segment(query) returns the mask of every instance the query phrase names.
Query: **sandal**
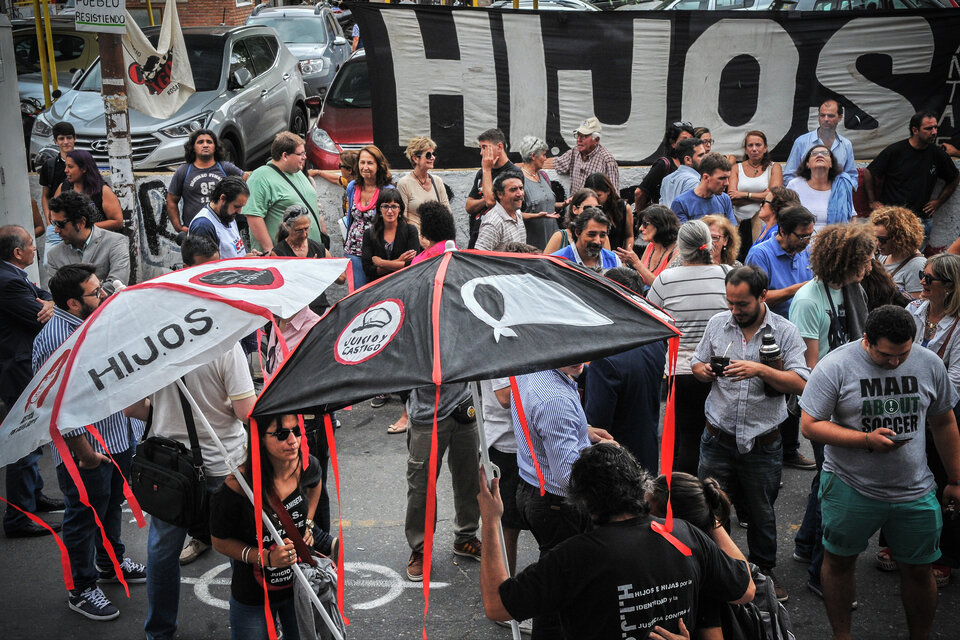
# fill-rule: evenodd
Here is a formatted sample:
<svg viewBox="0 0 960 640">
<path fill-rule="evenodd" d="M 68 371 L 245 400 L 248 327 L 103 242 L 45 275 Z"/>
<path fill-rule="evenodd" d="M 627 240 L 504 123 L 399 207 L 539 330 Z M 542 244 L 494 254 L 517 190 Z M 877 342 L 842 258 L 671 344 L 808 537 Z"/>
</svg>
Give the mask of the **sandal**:
<svg viewBox="0 0 960 640">
<path fill-rule="evenodd" d="M 400 420 L 390 425 L 387 429 L 387 434 L 401 434 L 407 431 L 408 425 L 406 420 L 401 421 Z"/>
<path fill-rule="evenodd" d="M 936 582 L 937 588 L 944 588 L 950 583 L 951 567 L 934 563 L 933 568 L 933 572 Z"/>
<path fill-rule="evenodd" d="M 878 568 L 882 571 L 892 572 L 897 570 L 897 562 L 892 559 L 891 549 L 888 546 L 879 550 L 876 555 L 876 559 L 878 563 Z"/>
</svg>

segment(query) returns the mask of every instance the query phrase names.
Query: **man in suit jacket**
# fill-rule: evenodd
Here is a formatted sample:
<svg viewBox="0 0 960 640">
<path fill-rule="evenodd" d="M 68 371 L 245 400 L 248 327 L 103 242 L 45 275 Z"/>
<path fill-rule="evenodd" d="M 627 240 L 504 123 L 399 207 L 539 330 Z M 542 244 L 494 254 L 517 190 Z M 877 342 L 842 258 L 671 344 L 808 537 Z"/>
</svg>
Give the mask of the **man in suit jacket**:
<svg viewBox="0 0 960 640">
<path fill-rule="evenodd" d="M 8 408 L 14 404 L 33 376 L 31 361 L 33 340 L 43 325 L 53 314 L 53 303 L 50 295 L 31 282 L 25 269 L 36 260 L 36 247 L 32 235 L 19 225 L 0 226 L 0 399 Z M 50 499 L 42 494 L 43 482 L 36 463 L 41 455 L 39 449 L 6 468 L 6 483 L 8 500 L 27 512 L 48 511 L 63 508 L 63 501 Z M 8 506 L 2 520 L 6 537 L 26 537 L 44 535 L 49 531 L 31 521 L 17 509 Z M 52 528 L 59 529 L 59 523 Z"/>
<path fill-rule="evenodd" d="M 97 278 L 102 282 L 107 283 L 118 280 L 126 286 L 130 276 L 130 252 L 128 239 L 121 234 L 105 230 L 92 224 L 91 216 L 94 210 L 86 197 L 74 191 L 66 191 L 49 202 L 51 222 L 57 229 L 64 242 L 49 250 L 47 262 L 50 278 L 59 269 L 68 264 L 86 263 L 95 265 Z"/>
</svg>

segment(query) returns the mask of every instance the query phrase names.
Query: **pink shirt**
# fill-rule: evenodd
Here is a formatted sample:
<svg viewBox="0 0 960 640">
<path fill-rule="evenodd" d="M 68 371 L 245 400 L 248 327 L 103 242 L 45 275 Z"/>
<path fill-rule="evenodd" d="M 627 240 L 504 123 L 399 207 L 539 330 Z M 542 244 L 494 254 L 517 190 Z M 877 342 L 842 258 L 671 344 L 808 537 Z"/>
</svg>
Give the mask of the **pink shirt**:
<svg viewBox="0 0 960 640">
<path fill-rule="evenodd" d="M 412 259 L 411 265 L 415 264 L 441 254 L 446 250 L 446 242 L 453 242 L 453 249 L 459 250 L 454 241 L 447 241 L 445 242 L 439 242 L 435 244 L 428 249 L 425 250 Z"/>
<path fill-rule="evenodd" d="M 307 306 L 293 316 L 281 331 L 284 340 L 289 350 L 293 350 L 302 340 L 314 325 L 319 321 L 320 317 Z M 282 347 L 279 342 L 277 332 L 271 332 L 269 338 L 266 359 L 263 364 L 265 372 L 270 378 L 277 370 L 285 359 Z"/>
</svg>

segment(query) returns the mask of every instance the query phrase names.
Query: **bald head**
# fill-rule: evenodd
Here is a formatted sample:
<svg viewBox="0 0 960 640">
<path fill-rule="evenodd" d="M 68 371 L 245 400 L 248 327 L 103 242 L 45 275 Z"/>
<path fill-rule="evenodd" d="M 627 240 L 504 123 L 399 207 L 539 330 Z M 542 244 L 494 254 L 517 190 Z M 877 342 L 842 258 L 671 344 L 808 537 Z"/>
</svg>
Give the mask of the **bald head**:
<svg viewBox="0 0 960 640">
<path fill-rule="evenodd" d="M 5 225 L 0 228 L 0 260 L 11 263 L 23 269 L 34 262 L 36 250 L 33 238 L 27 230 L 17 225 Z"/>
</svg>

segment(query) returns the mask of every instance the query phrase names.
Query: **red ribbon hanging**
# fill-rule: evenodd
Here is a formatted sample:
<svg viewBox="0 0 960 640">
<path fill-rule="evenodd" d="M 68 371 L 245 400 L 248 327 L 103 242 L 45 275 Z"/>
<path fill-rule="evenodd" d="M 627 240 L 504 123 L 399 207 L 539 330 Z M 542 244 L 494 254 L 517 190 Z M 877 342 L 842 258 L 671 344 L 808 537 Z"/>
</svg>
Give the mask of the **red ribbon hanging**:
<svg viewBox="0 0 960 640">
<path fill-rule="evenodd" d="M 682 553 L 686 556 L 690 556 L 691 552 L 689 548 L 672 535 L 673 524 L 671 483 L 672 483 L 673 462 L 675 442 L 675 373 L 679 347 L 679 337 L 673 337 L 668 340 L 668 394 L 664 417 L 664 425 L 661 446 L 661 471 L 666 478 L 668 490 L 668 497 L 665 522 L 662 526 L 656 522 L 651 523 L 651 528 L 663 537 Z"/>
<path fill-rule="evenodd" d="M 515 404 L 519 422 L 532 458 L 533 464 L 537 475 L 540 488 L 540 495 L 545 496 L 545 484 L 544 477 L 533 446 L 525 413 L 515 376 L 511 376 L 509 379 L 512 396 Z"/>
<path fill-rule="evenodd" d="M 267 624 L 269 640 L 278 640 L 277 632 L 275 627 L 274 620 L 270 606 L 267 586 L 266 569 L 267 562 L 263 560 L 263 527 L 262 472 L 260 464 L 260 447 L 257 420 L 250 417 L 251 445 L 250 457 L 253 477 L 254 516 L 257 542 L 258 556 L 263 564 L 263 573 L 264 612 Z"/>
<path fill-rule="evenodd" d="M 328 412 L 324 417 L 324 422 L 330 459 L 335 482 L 338 510 L 338 554 L 335 560 L 337 569 L 337 598 L 339 611 L 345 625 L 349 625 L 350 621 L 346 616 L 344 610 L 344 547 L 340 490 L 340 483 L 338 461 L 332 419 Z"/>
<path fill-rule="evenodd" d="M 131 489 L 125 476 L 112 455 L 108 453 L 108 456 L 123 480 L 123 492 L 138 525 L 138 528 L 144 528 L 146 525 L 144 516 L 142 510 Z M 102 436 L 99 432 L 93 425 L 89 425 L 87 428 L 104 450 L 110 452 Z"/>
<path fill-rule="evenodd" d="M 68 552 L 62 540 L 52 528 L 51 526 L 34 514 L 24 510 L 0 496 L 0 499 L 9 506 L 21 512 L 29 519 L 36 524 L 48 530 L 54 538 L 60 550 L 61 560 L 61 566 L 65 584 L 68 590 L 73 590 L 75 587 L 72 579 L 72 575 Z"/>
</svg>

